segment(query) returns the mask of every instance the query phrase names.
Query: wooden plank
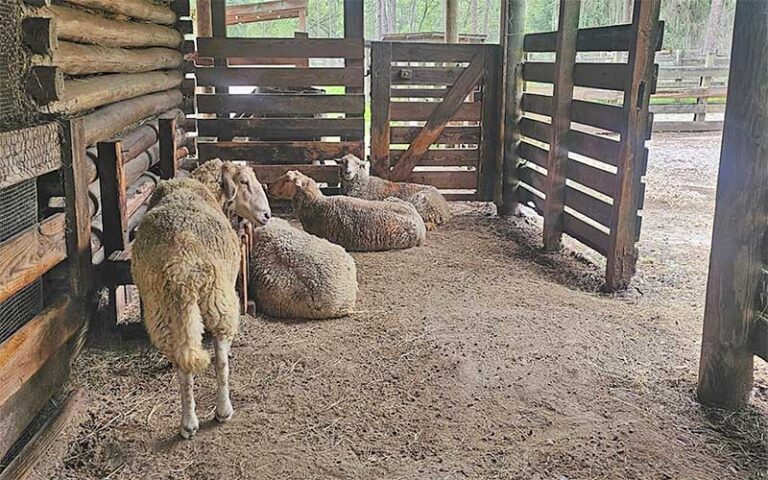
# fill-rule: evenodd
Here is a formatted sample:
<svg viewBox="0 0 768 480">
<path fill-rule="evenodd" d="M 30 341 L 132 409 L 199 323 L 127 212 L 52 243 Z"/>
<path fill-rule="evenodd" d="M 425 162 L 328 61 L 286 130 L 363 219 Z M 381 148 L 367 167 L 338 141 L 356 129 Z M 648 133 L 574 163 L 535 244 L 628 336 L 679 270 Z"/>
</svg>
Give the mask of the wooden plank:
<svg viewBox="0 0 768 480">
<path fill-rule="evenodd" d="M 568 134 L 565 141 L 570 151 L 578 154 L 598 160 L 610 165 L 616 166 L 618 162 L 621 146 L 619 142 L 604 137 L 600 137 L 575 130 L 571 130 Z"/>
<path fill-rule="evenodd" d="M 67 396 L 24 447 L 22 451 L 0 472 L 0 480 L 16 480 L 25 478 L 43 458 L 65 428 L 81 408 L 84 402 L 85 392 L 80 387 Z"/>
<path fill-rule="evenodd" d="M 302 118 L 269 118 L 265 119 L 253 118 L 229 119 L 198 119 L 198 131 L 200 137 L 242 136 L 253 137 L 276 137 L 294 140 L 313 139 L 320 136 L 345 136 L 360 139 L 364 138 L 364 119 L 324 119 Z"/>
<path fill-rule="evenodd" d="M 528 118 L 522 118 L 519 124 L 521 135 L 544 143 L 549 143 L 551 136 L 551 125 L 547 123 L 542 122 Z"/>
<path fill-rule="evenodd" d="M 763 307 L 758 300 L 766 300 L 763 266 L 766 259 L 766 220 L 768 216 L 768 119 L 764 111 L 768 101 L 768 65 L 765 53 L 768 49 L 768 2 L 739 1 L 736 5 L 727 105 L 718 180 L 699 373 L 698 398 L 702 403 L 730 409 L 740 408 L 747 404 L 754 388 L 754 351 L 755 321 Z"/>
<path fill-rule="evenodd" d="M 374 175 L 388 179 L 390 171 L 390 135 L 391 130 L 390 121 L 390 95 L 391 79 L 390 74 L 392 58 L 392 44 L 388 42 L 373 42 L 371 49 L 371 124 L 370 131 L 371 171 Z"/>
<path fill-rule="evenodd" d="M 728 92 L 728 87 L 713 87 L 695 87 L 679 91 L 670 91 L 658 92 L 654 94 L 655 98 L 685 98 L 716 97 L 725 97 Z"/>
<path fill-rule="evenodd" d="M 609 226 L 612 213 L 612 206 L 590 195 L 576 189 L 570 186 L 565 186 L 565 205 L 577 211 L 585 216 L 590 218 L 600 224 L 605 226 Z"/>
<path fill-rule="evenodd" d="M 324 113 L 364 114 L 365 108 L 365 95 L 325 95 L 303 94 L 201 94 L 196 97 L 197 105 L 197 111 L 201 113 L 214 113 L 225 114 L 230 113 L 276 115 L 286 116 L 297 115 L 310 115 Z"/>
<path fill-rule="evenodd" d="M 522 96 L 522 109 L 524 112 L 528 112 L 540 115 L 548 116 L 552 116 L 552 106 L 553 100 L 551 96 L 528 93 L 524 93 Z"/>
<path fill-rule="evenodd" d="M 440 136 L 436 139 L 435 144 L 447 144 L 451 145 L 460 144 L 479 144 L 480 140 L 480 127 L 471 126 L 471 127 L 448 126 L 443 131 Z M 390 144 L 408 144 L 413 141 L 421 130 L 421 127 L 400 127 L 394 126 L 389 128 L 391 133 L 390 138 Z"/>
<path fill-rule="evenodd" d="M 440 105 L 440 102 L 390 102 L 390 121 L 423 121 L 429 118 L 437 107 Z M 471 103 L 463 103 L 449 120 L 453 121 L 480 121 L 482 112 L 482 103 L 473 102 Z"/>
<path fill-rule="evenodd" d="M 691 121 L 665 121 L 663 122 L 654 122 L 653 127 L 652 126 L 654 132 L 701 132 L 722 131 L 724 127 L 724 121 L 703 121 L 699 122 Z"/>
<path fill-rule="evenodd" d="M 227 38 L 227 30 L 226 13 L 227 9 L 226 4 L 226 0 L 210 0 L 211 10 L 211 18 L 212 36 L 216 38 Z M 198 41 L 202 39 L 199 37 Z"/>
<path fill-rule="evenodd" d="M 546 169 L 547 167 L 549 152 L 546 150 L 527 142 L 519 142 L 518 155 L 523 160 L 522 165 L 527 162 L 531 162 L 541 167 Z"/>
<path fill-rule="evenodd" d="M 609 238 L 607 234 L 584 222 L 578 218 L 566 212 L 564 222 L 564 232 L 578 241 L 601 254 L 605 255 L 608 247 L 608 242 Z"/>
<path fill-rule="evenodd" d="M 312 178 L 319 183 L 339 183 L 340 166 L 336 165 L 252 165 L 257 177 L 261 183 L 267 184 L 271 184 L 290 170 L 297 170 L 306 175 Z"/>
<path fill-rule="evenodd" d="M 362 43 L 364 40 L 364 11 L 363 0 L 344 0 L 343 4 L 344 10 L 344 37 L 347 39 L 357 39 Z M 345 59 L 345 67 L 353 69 L 360 69 L 364 71 L 366 67 L 364 56 L 360 58 L 350 59 Z M 345 88 L 345 92 L 351 94 L 365 94 L 365 89 L 361 86 L 350 86 Z M 342 138 L 342 140 L 349 140 L 349 138 Z M 361 119 L 364 116 L 360 115 Z"/>
<path fill-rule="evenodd" d="M 557 40 L 557 53 L 553 71 L 554 87 L 549 145 L 550 145 L 547 167 L 547 173 L 544 192 L 545 194 L 543 240 L 544 248 L 548 250 L 556 250 L 560 248 L 564 221 L 564 209 L 566 198 L 566 166 L 568 159 L 568 148 L 566 140 L 570 128 L 571 118 L 571 105 L 575 80 L 576 42 L 580 15 L 581 1 L 560 0 Z"/>
<path fill-rule="evenodd" d="M 421 42 L 392 42 L 392 61 L 397 62 L 425 62 L 450 63 L 469 62 L 484 46 L 480 44 L 444 44 Z"/>
<path fill-rule="evenodd" d="M 294 59 L 317 58 L 339 58 L 360 59 L 364 58 L 363 39 L 346 38 L 215 38 L 197 37 L 198 56 L 219 58 L 242 57 L 245 51 L 249 58 L 289 58 Z"/>
<path fill-rule="evenodd" d="M 518 202 L 531 208 L 532 208 L 540 215 L 542 214 L 544 206 L 544 200 L 543 198 L 524 188 L 519 188 L 516 190 Z"/>
<path fill-rule="evenodd" d="M 633 39 L 631 25 L 626 24 L 580 29 L 576 41 L 576 49 L 580 52 L 603 51 L 628 51 Z M 556 32 L 526 34 L 524 46 L 526 52 L 554 52 L 556 48 Z M 654 47 L 656 51 L 661 50 L 662 46 L 661 36 Z M 663 26 L 659 24 L 658 29 L 663 30 Z"/>
<path fill-rule="evenodd" d="M 501 133 L 502 103 L 501 69 L 503 61 L 501 48 L 496 45 L 486 45 L 484 49 L 486 54 L 486 72 L 483 84 L 482 118 L 481 129 L 480 159 L 477 194 L 479 199 L 483 201 L 501 202 L 501 191 L 502 185 L 501 178 L 502 168 L 500 138 Z"/>
<path fill-rule="evenodd" d="M 419 98 L 432 99 L 443 98 L 450 89 L 441 87 L 439 88 L 392 88 L 390 92 L 391 98 Z"/>
<path fill-rule="evenodd" d="M 473 189 L 477 188 L 477 173 L 470 171 L 418 171 L 413 173 L 404 181 L 421 184 L 432 185 L 439 189 L 447 189 L 456 190 Z"/>
<path fill-rule="evenodd" d="M 624 90 L 629 72 L 627 65 L 622 63 L 576 63 L 574 71 L 574 85 L 581 87 L 614 90 Z M 555 64 L 544 62 L 526 62 L 523 71 L 523 78 L 527 81 L 546 83 L 554 83 Z"/>
<path fill-rule="evenodd" d="M 390 80 L 392 85 L 432 85 L 445 86 L 454 85 L 465 69 L 464 67 L 401 67 L 393 66 L 391 69 Z"/>
<path fill-rule="evenodd" d="M 0 290 L 0 302 L 4 301 L 43 275 L 66 258 L 66 247 L 64 235 L 65 229 L 65 220 L 63 212 L 52 216 L 42 221 L 39 225 L 35 225 L 21 232 L 0 244 Z"/>
<path fill-rule="evenodd" d="M 518 171 L 518 177 L 520 181 L 545 194 L 546 186 L 546 176 L 535 170 L 522 165 Z"/>
<path fill-rule="evenodd" d="M 308 0 L 273 0 L 255 3 L 236 5 L 231 6 L 227 11 L 226 20 L 228 25 L 258 22 L 287 18 L 294 18 L 299 16 L 300 12 L 306 10 Z"/>
<path fill-rule="evenodd" d="M 61 154 L 58 130 L 56 123 L 48 123 L 39 126 L 0 133 L 0 188 L 5 188 L 59 169 L 61 165 Z"/>
<path fill-rule="evenodd" d="M 618 183 L 618 179 L 615 174 L 605 171 L 575 160 L 570 159 L 567 163 L 567 178 L 590 188 L 611 198 L 615 195 Z"/>
<path fill-rule="evenodd" d="M 726 109 L 726 104 L 715 104 L 709 103 L 705 105 L 701 104 L 650 104 L 650 112 L 657 114 L 690 114 L 713 113 L 724 113 Z"/>
<path fill-rule="evenodd" d="M 196 73 L 197 85 L 220 87 L 243 86 L 284 87 L 333 86 L 358 87 L 363 88 L 363 68 L 301 68 L 245 68 L 212 67 L 210 68 L 197 68 Z"/>
<path fill-rule="evenodd" d="M 261 164 L 304 164 L 319 161 L 337 159 L 347 154 L 352 154 L 360 158 L 364 158 L 364 143 L 360 141 L 351 141 L 347 142 L 220 142 L 216 143 L 198 142 L 199 160 L 204 161 L 217 157 L 226 160 L 246 160 L 250 162 Z"/>
<path fill-rule="evenodd" d="M 639 234 L 637 216 L 643 193 L 642 178 L 645 173 L 646 138 L 648 130 L 651 91 L 650 87 L 655 77 L 655 44 L 661 33 L 657 29 L 661 0 L 649 0 L 636 3 L 633 15 L 633 37 L 636 41 L 630 48 L 628 63 L 631 73 L 627 79 L 623 106 L 625 119 L 622 129 L 628 135 L 623 135 L 619 154 L 615 157 L 617 161 L 619 183 L 614 200 L 613 217 L 609 225 L 612 233 L 607 254 L 606 289 L 611 290 L 626 288 L 635 272 L 637 257 L 636 240 Z"/>
<path fill-rule="evenodd" d="M 480 158 L 480 149 L 430 149 L 422 155 L 417 166 L 465 166 L 478 167 Z M 392 150 L 390 156 L 393 165 L 396 165 L 405 150 Z"/>
<path fill-rule="evenodd" d="M 176 141 L 176 120 L 175 115 L 163 115 L 158 120 L 159 163 L 160 178 L 167 179 L 175 178 L 177 174 L 176 155 L 178 148 Z"/>
<path fill-rule="evenodd" d="M 472 89 L 483 77 L 485 66 L 485 55 L 477 54 L 463 72 L 441 104 L 432 114 L 421 132 L 410 145 L 407 151 L 401 158 L 397 165 L 390 173 L 390 178 L 396 181 L 407 178 L 420 157 L 439 136 L 452 116 Z"/>
<path fill-rule="evenodd" d="M 157 47 L 153 48 L 133 49 L 119 48 L 80 44 L 72 42 L 60 41 L 58 47 L 49 58 L 33 57 L 33 65 L 49 65 L 57 67 L 66 75 L 80 75 L 102 73 L 141 73 L 165 69 L 175 69 L 182 65 L 182 53 L 175 49 Z"/>
<path fill-rule="evenodd" d="M 573 100 L 571 111 L 571 117 L 572 121 L 578 123 L 620 133 L 623 123 L 623 108 L 616 106 L 578 100 Z"/>
</svg>

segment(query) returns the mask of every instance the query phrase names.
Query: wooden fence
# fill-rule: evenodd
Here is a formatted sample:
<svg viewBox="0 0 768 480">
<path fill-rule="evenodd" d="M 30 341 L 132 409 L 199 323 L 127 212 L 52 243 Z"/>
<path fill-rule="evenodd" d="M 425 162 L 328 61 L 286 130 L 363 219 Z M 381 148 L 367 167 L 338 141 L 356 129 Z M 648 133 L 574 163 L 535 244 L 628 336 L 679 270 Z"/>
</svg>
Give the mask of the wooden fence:
<svg viewBox="0 0 768 480">
<path fill-rule="evenodd" d="M 525 62 L 522 73 L 523 81 L 552 85 L 552 96 L 526 92 L 522 98 L 523 117 L 518 125 L 522 139 L 517 150 L 521 163 L 516 175 L 520 182 L 517 194 L 520 201 L 531 206 L 544 217 L 544 246 L 550 249 L 558 249 L 564 232 L 607 258 L 606 287 L 611 291 L 626 286 L 634 272 L 637 255 L 635 244 L 639 236 L 644 186 L 642 179 L 645 173 L 648 151 L 644 145 L 650 134 L 649 98 L 655 87 L 654 52 L 659 50 L 663 25 L 658 22 L 658 1 L 636 2 L 633 24 L 578 30 L 579 2 L 562 2 L 558 32 L 525 35 L 523 48 L 527 52 L 557 52 L 557 62 Z M 628 52 L 628 63 L 599 63 L 577 62 L 577 52 L 606 51 Z M 622 107 L 574 98 L 575 86 L 586 92 L 609 90 L 625 99 Z M 587 133 L 596 129 L 611 131 L 613 135 L 603 136 Z"/>
</svg>

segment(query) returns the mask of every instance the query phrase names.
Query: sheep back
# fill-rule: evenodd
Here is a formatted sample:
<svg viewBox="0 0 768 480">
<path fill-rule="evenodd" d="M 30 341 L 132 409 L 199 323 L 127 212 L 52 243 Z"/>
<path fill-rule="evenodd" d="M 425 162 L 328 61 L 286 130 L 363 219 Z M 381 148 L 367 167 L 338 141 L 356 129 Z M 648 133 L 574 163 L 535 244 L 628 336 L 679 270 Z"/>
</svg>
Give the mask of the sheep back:
<svg viewBox="0 0 768 480">
<path fill-rule="evenodd" d="M 315 319 L 336 318 L 350 314 L 355 309 L 357 290 L 356 266 L 351 256 L 340 247 L 292 226 L 285 220 L 273 218 L 268 225 L 254 230 L 254 246 L 249 267 L 249 290 L 256 303 L 257 310 L 273 317 Z"/>
</svg>

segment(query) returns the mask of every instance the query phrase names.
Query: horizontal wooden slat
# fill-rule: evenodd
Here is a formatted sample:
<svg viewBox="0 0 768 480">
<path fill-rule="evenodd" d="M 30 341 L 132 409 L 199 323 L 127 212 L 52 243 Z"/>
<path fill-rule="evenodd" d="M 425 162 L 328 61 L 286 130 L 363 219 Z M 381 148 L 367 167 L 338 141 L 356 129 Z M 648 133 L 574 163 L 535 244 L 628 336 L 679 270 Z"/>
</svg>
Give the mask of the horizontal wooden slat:
<svg viewBox="0 0 768 480">
<path fill-rule="evenodd" d="M 485 45 L 469 44 L 446 44 L 419 42 L 392 42 L 392 61 L 397 62 L 469 62 Z"/>
<path fill-rule="evenodd" d="M 690 114 L 713 113 L 721 113 L 725 112 L 726 106 L 725 104 L 714 104 L 711 103 L 707 104 L 650 104 L 650 112 L 658 114 Z"/>
<path fill-rule="evenodd" d="M 628 64 L 620 63 L 576 63 L 574 70 L 574 86 L 622 91 L 626 85 L 626 78 L 629 73 Z M 544 83 L 552 83 L 554 79 L 554 63 L 544 62 L 528 62 L 523 65 L 523 80 Z"/>
<path fill-rule="evenodd" d="M 608 235 L 565 211 L 564 220 L 564 232 L 590 248 L 604 255 L 608 250 L 608 245 L 609 239 Z"/>
<path fill-rule="evenodd" d="M 573 100 L 571 107 L 571 118 L 574 122 L 616 132 L 622 133 L 624 122 L 623 118 L 624 114 L 622 107 L 578 100 Z"/>
<path fill-rule="evenodd" d="M 407 180 L 407 182 L 432 185 L 439 189 L 457 189 L 461 190 L 468 189 L 477 189 L 477 172 L 471 171 L 422 171 L 420 172 L 413 172 Z"/>
<path fill-rule="evenodd" d="M 391 85 L 452 85 L 465 69 L 462 67 L 393 67 L 391 71 Z"/>
<path fill-rule="evenodd" d="M 0 189 L 56 170 L 61 167 L 61 157 L 58 127 L 57 123 L 49 123 L 39 126 L 0 133 Z"/>
<path fill-rule="evenodd" d="M 390 119 L 393 121 L 427 121 L 440 102 L 390 102 Z M 482 104 L 478 102 L 462 104 L 456 112 L 449 121 L 479 121 L 482 113 Z"/>
<path fill-rule="evenodd" d="M 480 127 L 455 127 L 449 126 L 444 128 L 441 134 L 435 142 L 437 144 L 479 144 L 480 140 Z M 390 136 L 392 144 L 409 144 L 418 134 L 421 130 L 421 127 L 396 127 L 394 126 L 390 128 L 391 135 Z"/>
<path fill-rule="evenodd" d="M 631 24 L 622 24 L 603 27 L 579 29 L 577 36 L 576 47 L 577 51 L 628 51 L 632 41 Z M 524 43 L 524 51 L 529 52 L 552 52 L 556 51 L 556 32 L 525 34 Z M 656 47 L 656 52 L 662 48 L 660 37 Z"/>
<path fill-rule="evenodd" d="M 319 183 L 338 183 L 339 179 L 340 167 L 336 165 L 253 165 L 254 172 L 261 183 L 269 184 L 274 182 L 288 171 L 293 170 L 297 170 L 310 177 Z"/>
<path fill-rule="evenodd" d="M 545 143 L 549 143 L 551 136 L 551 125 L 546 123 L 530 119 L 531 118 L 523 118 L 520 122 L 520 131 L 522 135 Z"/>
<path fill-rule="evenodd" d="M 519 143 L 518 151 L 518 155 L 523 159 L 531 162 L 543 168 L 547 168 L 549 152 L 546 150 L 524 141 Z"/>
<path fill-rule="evenodd" d="M 37 279 L 66 258 L 65 229 L 65 213 L 59 213 L 48 218 L 39 224 L 29 228 L 0 244 L 0 302 L 4 301 Z"/>
<path fill-rule="evenodd" d="M 226 58 L 231 57 L 247 57 L 312 58 L 339 58 L 364 59 L 363 40 L 359 38 L 342 39 L 318 38 L 229 38 L 197 37 L 198 55 L 202 57 Z"/>
<path fill-rule="evenodd" d="M 71 338 L 83 324 L 84 317 L 79 315 L 69 297 L 65 296 L 30 321 L 14 334 L 13 340 L 0 344 L 0 405 L 6 402 L 29 378 L 33 376 L 51 355 Z"/>
<path fill-rule="evenodd" d="M 528 93 L 523 93 L 522 102 L 521 106 L 523 111 L 547 116 L 551 116 L 552 110 L 552 98 L 551 96 Z"/>
<path fill-rule="evenodd" d="M 335 95 L 291 94 L 199 94 L 197 98 L 198 113 L 233 113 L 279 115 L 283 116 L 334 113 L 363 114 L 365 110 L 365 95 Z"/>
<path fill-rule="evenodd" d="M 237 86 L 291 87 L 330 86 L 363 87 L 363 69 L 359 67 L 335 68 L 254 68 L 245 67 L 241 68 L 214 67 L 210 68 L 197 68 L 196 75 L 198 86 L 214 86 L 218 87 Z"/>
<path fill-rule="evenodd" d="M 216 157 L 226 160 L 246 160 L 250 162 L 261 164 L 304 164 L 319 161 L 339 158 L 347 154 L 352 154 L 364 158 L 364 142 L 321 142 L 305 141 L 303 142 L 220 142 L 216 143 L 198 142 L 198 154 L 201 161 L 205 161 Z"/>
<path fill-rule="evenodd" d="M 198 119 L 198 131 L 200 137 L 211 136 L 215 137 L 232 136 L 242 136 L 289 139 L 294 140 L 313 139 L 320 136 L 342 136 L 360 139 L 364 138 L 364 120 L 352 118 L 338 119 L 325 119 L 299 118 L 293 119 L 271 118 L 264 119 L 250 118 L 248 119 Z"/>
<path fill-rule="evenodd" d="M 610 139 L 589 134 L 573 130 L 566 134 L 565 142 L 571 152 L 588 157 L 599 160 L 610 165 L 617 166 L 620 147 L 620 143 Z"/>
<path fill-rule="evenodd" d="M 443 98 L 449 90 L 446 88 L 392 88 L 390 91 L 390 98 Z"/>
<path fill-rule="evenodd" d="M 727 87 L 695 87 L 678 91 L 669 91 L 659 92 L 654 94 L 654 98 L 671 98 L 716 97 L 727 97 Z"/>
<path fill-rule="evenodd" d="M 729 73 L 729 67 L 712 67 L 690 66 L 665 66 L 659 68 L 659 79 L 688 79 L 693 77 L 698 80 L 702 77 L 728 77 Z"/>
<path fill-rule="evenodd" d="M 570 186 L 566 186 L 565 191 L 565 205 L 570 207 L 582 214 L 605 226 L 609 226 L 611 216 L 612 206 L 592 196 L 578 190 Z"/>
<path fill-rule="evenodd" d="M 724 123 L 721 121 L 702 121 L 698 122 L 692 121 L 679 121 L 677 122 L 654 122 L 653 127 L 653 131 L 658 132 L 696 132 L 719 131 L 723 130 Z"/>
<path fill-rule="evenodd" d="M 544 199 L 536 195 L 532 192 L 524 188 L 517 188 L 517 194 L 518 200 L 523 204 L 530 207 L 532 204 L 535 211 L 541 215 L 544 209 Z"/>
<path fill-rule="evenodd" d="M 545 184 L 546 180 L 546 176 L 535 170 L 524 166 L 518 169 L 518 176 L 520 180 L 528 185 L 541 192 L 546 193 L 546 188 Z"/>
<path fill-rule="evenodd" d="M 433 149 L 427 151 L 418 161 L 417 166 L 478 166 L 479 162 L 479 149 Z M 395 165 L 405 150 L 391 150 L 390 155 L 391 165 Z"/>
<path fill-rule="evenodd" d="M 584 163 L 569 159 L 566 166 L 567 178 L 599 192 L 605 195 L 613 198 L 615 194 L 618 183 L 618 177 L 611 173 L 594 167 Z"/>
</svg>

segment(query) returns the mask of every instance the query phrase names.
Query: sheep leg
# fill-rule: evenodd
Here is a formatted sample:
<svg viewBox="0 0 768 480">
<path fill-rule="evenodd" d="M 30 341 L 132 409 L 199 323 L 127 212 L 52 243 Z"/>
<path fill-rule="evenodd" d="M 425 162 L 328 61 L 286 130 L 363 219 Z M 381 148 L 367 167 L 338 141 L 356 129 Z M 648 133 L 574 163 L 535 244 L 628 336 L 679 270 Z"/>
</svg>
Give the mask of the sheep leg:
<svg viewBox="0 0 768 480">
<path fill-rule="evenodd" d="M 216 419 L 220 422 L 224 423 L 230 420 L 233 414 L 233 409 L 230 398 L 229 389 L 229 356 L 231 340 L 226 339 L 214 338 L 215 364 L 217 379 L 217 390 Z"/>
<path fill-rule="evenodd" d="M 177 375 L 180 386 L 182 410 L 182 418 L 180 430 L 180 434 L 183 438 L 188 439 L 192 437 L 198 432 L 199 426 L 199 422 L 195 412 L 196 406 L 194 398 L 194 377 L 192 373 L 177 369 Z"/>
</svg>

